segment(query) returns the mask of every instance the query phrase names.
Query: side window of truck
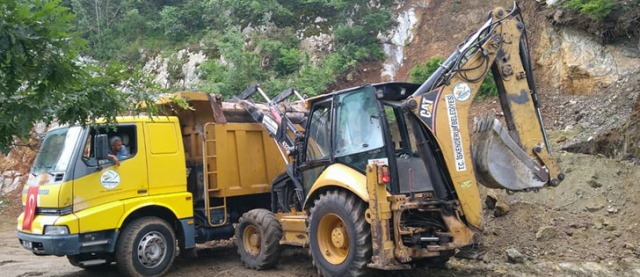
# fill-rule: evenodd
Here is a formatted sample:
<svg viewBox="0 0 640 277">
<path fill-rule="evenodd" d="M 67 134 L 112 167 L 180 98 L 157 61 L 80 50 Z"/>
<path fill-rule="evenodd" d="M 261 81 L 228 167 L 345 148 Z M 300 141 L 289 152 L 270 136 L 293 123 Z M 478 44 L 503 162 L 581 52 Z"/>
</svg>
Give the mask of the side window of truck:
<svg viewBox="0 0 640 277">
<path fill-rule="evenodd" d="M 93 141 L 96 134 L 107 134 L 109 139 L 110 147 L 110 153 L 115 156 L 117 156 L 120 162 L 131 158 L 136 155 L 138 147 L 137 148 L 136 125 L 122 125 L 115 128 L 109 128 L 102 126 L 91 128 L 90 132 L 84 145 L 82 159 L 88 166 L 97 166 L 97 162 L 95 158 L 94 147 Z M 100 162 L 104 163 L 113 163 L 113 160 L 109 159 Z"/>
</svg>

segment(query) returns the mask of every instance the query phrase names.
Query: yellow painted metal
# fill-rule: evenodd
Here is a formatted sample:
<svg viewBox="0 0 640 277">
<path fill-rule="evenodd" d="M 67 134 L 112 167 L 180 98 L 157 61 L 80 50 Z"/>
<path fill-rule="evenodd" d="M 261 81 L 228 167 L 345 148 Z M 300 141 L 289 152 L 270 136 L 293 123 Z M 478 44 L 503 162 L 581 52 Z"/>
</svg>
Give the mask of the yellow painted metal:
<svg viewBox="0 0 640 277">
<path fill-rule="evenodd" d="M 260 233 L 256 227 L 252 225 L 248 225 L 245 229 L 243 233 L 243 248 L 251 255 L 257 256 L 260 252 L 261 246 L 261 240 Z"/>
<path fill-rule="evenodd" d="M 125 219 L 132 213 L 143 208 L 151 206 L 162 207 L 168 209 L 177 219 L 181 219 L 193 217 L 193 200 L 190 193 L 185 192 L 159 195 L 121 200 L 125 211 L 124 215 L 118 219 L 118 226 L 121 226 Z"/>
<path fill-rule="evenodd" d="M 280 243 L 285 244 L 305 247 L 308 243 L 308 236 L 306 230 L 306 223 L 307 217 L 306 213 L 294 211 L 290 213 L 277 213 L 276 216 L 282 227 L 283 232 L 283 236 Z"/>
<path fill-rule="evenodd" d="M 124 199 L 138 197 L 146 195 L 149 189 L 149 180 L 147 172 L 147 158 L 145 154 L 147 151 L 146 143 L 143 143 L 145 137 L 144 133 L 143 122 L 149 120 L 140 118 L 135 120 L 130 119 L 130 122 L 136 124 L 136 130 L 139 140 L 137 154 L 121 162 L 119 166 L 113 165 L 106 167 L 93 173 L 79 178 L 73 181 L 73 208 L 74 212 L 78 212 L 88 208 L 97 207 L 108 203 L 112 203 Z M 115 189 L 107 189 L 101 185 L 101 176 L 108 171 L 112 171 L 116 173 L 120 176 L 120 183 Z M 173 162 L 174 166 L 178 166 L 178 162 Z M 167 119 L 158 118 L 158 120 L 166 121 Z M 127 122 L 124 118 L 119 122 Z"/>
<path fill-rule="evenodd" d="M 21 196 L 22 206 L 26 205 L 27 192 L 29 188 L 29 184 L 37 185 L 40 188 L 37 196 L 37 202 L 39 207 L 49 207 L 53 208 L 62 207 L 68 207 L 72 205 L 71 200 L 73 183 L 71 181 L 54 183 L 51 176 L 46 173 L 40 173 L 37 177 L 29 174 L 29 178 L 23 186 L 23 192 Z"/>
<path fill-rule="evenodd" d="M 40 215 L 35 217 L 31 225 L 32 229 L 30 230 L 23 230 L 22 225 L 24 218 L 24 213 L 21 213 L 17 220 L 17 230 L 23 232 L 38 235 L 44 235 L 44 227 L 48 225 L 64 225 L 68 227 L 70 234 L 78 233 L 78 218 L 73 214 L 63 216 L 51 215 Z"/>
<path fill-rule="evenodd" d="M 83 233 L 106 230 L 110 230 L 119 228 L 118 224 L 124 213 L 123 203 L 120 201 L 115 201 L 92 207 L 75 213 L 78 219 L 79 225 L 78 232 Z"/>
<path fill-rule="evenodd" d="M 180 129 L 177 118 L 173 117 L 168 117 L 166 121 L 145 122 L 144 125 L 145 136 L 144 136 L 147 147 L 146 155 L 147 161 L 147 166 L 150 170 L 148 176 L 148 194 L 150 195 L 181 192 L 186 191 L 186 176 L 184 150 L 182 152 L 182 138 L 180 135 Z"/>
<path fill-rule="evenodd" d="M 190 193 L 184 192 L 167 194 L 151 196 L 146 196 L 127 199 L 116 201 L 93 207 L 75 213 L 79 226 L 76 232 L 83 233 L 98 231 L 117 229 L 121 227 L 125 219 L 132 213 L 146 207 L 155 206 L 166 208 L 179 219 L 184 218 L 188 218 L 193 216 L 192 205 L 192 198 Z M 55 224 L 58 225 L 58 220 Z"/>
<path fill-rule="evenodd" d="M 387 198 L 388 193 L 386 189 L 386 184 L 380 180 L 378 172 L 378 166 L 374 164 L 367 165 L 366 171 L 367 189 L 369 197 L 369 207 L 365 213 L 365 218 L 371 227 L 373 255 L 371 259 L 371 266 L 375 268 L 383 268 L 395 263 L 394 256 L 395 245 L 391 239 L 389 223 L 392 218 L 391 205 Z"/>
<path fill-rule="evenodd" d="M 227 220 L 226 203 L 227 197 L 257 194 L 270 192 L 271 182 L 278 175 L 285 170 L 284 162 L 278 152 L 277 147 L 260 124 L 250 123 L 231 123 L 223 124 L 205 123 L 204 128 L 203 157 L 205 185 L 207 183 L 207 194 L 212 197 L 222 198 L 223 206 L 211 207 L 209 198 L 205 197 L 205 210 L 223 209 L 224 221 L 219 223 L 209 222 L 212 226 L 225 224 Z"/>
<path fill-rule="evenodd" d="M 329 166 L 321 173 L 307 194 L 308 196 L 304 206 L 306 207 L 309 203 L 309 199 L 314 199 L 314 193 L 323 188 L 330 187 L 340 187 L 352 192 L 365 202 L 369 202 L 369 195 L 366 186 L 366 177 L 361 173 L 343 164 L 336 163 Z"/>
<path fill-rule="evenodd" d="M 461 204 L 465 220 L 472 226 L 479 229 L 483 228 L 482 210 L 479 191 L 477 187 L 472 165 L 469 128 L 465 128 L 469 119 L 469 109 L 475 97 L 484 78 L 471 82 L 464 80 L 458 72 L 445 86 L 441 87 L 441 96 L 435 108 L 435 113 L 441 115 L 436 118 L 434 133 L 439 144 L 453 182 L 454 187 Z M 513 74 L 503 79 L 509 97 L 524 97 L 523 103 L 519 104 L 509 101 L 516 116 L 514 116 L 519 135 L 522 139 L 522 145 L 532 158 L 536 157 L 532 151 L 532 147 L 543 143 L 541 127 L 537 122 L 526 78 L 515 78 L 519 74 L 524 74 L 522 64 L 518 57 L 519 38 L 522 34 L 521 30 L 517 28 L 517 19 L 510 18 L 505 20 L 497 27 L 495 36 L 500 34 L 505 41 L 500 45 L 490 38 L 482 47 L 487 50 L 485 58 L 481 50 L 471 57 L 461 70 L 465 72 L 467 76 L 483 76 L 487 64 L 492 64 L 498 54 L 512 56 L 509 61 Z M 457 99 L 453 92 L 458 85 L 471 87 L 471 95 L 465 100 Z M 551 159 L 542 162 L 557 174 L 557 168 Z M 418 116 L 420 111 L 417 106 L 413 111 Z M 415 99 L 418 103 L 422 103 L 422 96 Z M 498 66 L 502 65 L 499 60 Z M 459 144 L 453 142 L 457 140 Z"/>
<path fill-rule="evenodd" d="M 119 166 L 110 166 L 72 181 L 58 184 L 44 184 L 39 187 L 38 207 L 67 207 L 73 205 L 73 214 L 62 216 L 36 216 L 32 225 L 32 233 L 41 234 L 45 225 L 67 225 L 72 234 L 115 229 L 119 228 L 128 215 L 143 207 L 155 205 L 164 207 L 172 211 L 177 218 L 188 218 L 193 216 L 192 197 L 186 190 L 186 175 L 177 118 L 173 117 L 150 118 L 124 117 L 119 119 L 120 123 L 135 123 L 139 140 L 137 154 L 121 162 Z M 110 189 L 101 186 L 101 176 L 107 171 L 114 171 L 120 176 L 120 182 L 116 188 Z M 18 219 L 18 229 L 21 229 L 23 214 Z M 150 172 L 146 171 L 149 165 L 154 169 Z"/>
<path fill-rule="evenodd" d="M 443 221 L 444 221 L 449 233 L 452 235 L 452 242 L 449 244 L 453 245 L 453 248 L 458 248 L 470 245 L 478 242 L 479 232 L 475 232 L 468 227 L 458 216 L 454 215 L 443 215 Z"/>
<path fill-rule="evenodd" d="M 39 231 L 41 226 L 54 224 L 57 225 L 68 225 L 71 233 L 83 233 L 122 228 L 121 227 L 124 221 L 130 214 L 143 208 L 151 206 L 157 206 L 165 208 L 170 211 L 179 219 L 192 217 L 192 199 L 190 194 L 186 192 L 166 194 L 161 195 L 140 197 L 117 201 L 89 208 L 66 216 L 58 217 L 54 217 L 38 216 L 34 222 L 34 231 Z M 21 219 L 18 224 L 21 224 Z"/>
<path fill-rule="evenodd" d="M 322 216 L 319 222 L 316 237 L 317 237 L 319 249 L 325 259 L 332 264 L 337 265 L 343 263 L 346 259 L 350 251 L 349 236 L 343 219 L 338 214 L 330 213 Z"/>
<path fill-rule="evenodd" d="M 533 107 L 533 99 L 531 93 L 531 89 L 528 84 L 526 78 L 518 78 L 518 76 L 525 76 L 524 66 L 516 54 L 520 47 L 522 31 L 518 27 L 518 22 L 513 19 L 508 19 L 501 25 L 504 42 L 501 47 L 505 54 L 495 60 L 500 73 L 502 82 L 506 91 L 506 98 L 509 101 L 500 101 L 506 103 L 509 109 L 515 116 L 512 117 L 520 146 L 532 159 L 539 158 L 539 163 L 545 166 L 549 169 L 549 175 L 551 179 L 557 178 L 560 169 L 550 155 L 544 142 L 543 134 L 541 131 L 543 128 L 538 120 L 531 120 L 537 118 L 536 110 Z M 536 153 L 533 149 L 540 146 L 542 152 Z"/>
<path fill-rule="evenodd" d="M 286 170 L 283 160 L 271 138 L 260 124 L 236 123 L 226 124 L 205 124 L 207 143 L 205 147 L 207 151 L 206 163 L 209 169 L 209 188 L 214 189 L 211 194 L 214 197 L 227 197 L 270 192 L 270 184 L 273 179 Z M 210 135 L 214 135 L 214 139 L 209 139 Z M 225 174 L 216 174 L 223 171 Z"/>
</svg>

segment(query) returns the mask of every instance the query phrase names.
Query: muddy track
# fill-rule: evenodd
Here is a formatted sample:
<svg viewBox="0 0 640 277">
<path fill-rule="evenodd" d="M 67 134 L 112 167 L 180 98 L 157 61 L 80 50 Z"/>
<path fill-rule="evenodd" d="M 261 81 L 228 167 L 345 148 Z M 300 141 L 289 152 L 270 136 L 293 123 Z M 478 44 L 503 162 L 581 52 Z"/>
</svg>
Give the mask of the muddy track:
<svg viewBox="0 0 640 277">
<path fill-rule="evenodd" d="M 496 217 L 490 209 L 485 210 L 486 228 L 478 260 L 452 259 L 445 269 L 416 269 L 405 271 L 377 273 L 381 276 L 623 276 L 640 276 L 640 226 L 636 219 L 640 212 L 640 189 L 636 181 L 640 179 L 640 167 L 628 162 L 581 154 L 559 153 L 558 157 L 567 174 L 565 182 L 557 188 L 527 194 L 503 195 L 511 209 L 504 215 Z M 276 268 L 268 270 L 256 271 L 244 268 L 232 240 L 212 242 L 198 247 L 197 258 L 178 258 L 167 276 L 318 276 L 306 249 L 286 247 Z M 21 248 L 16 237 L 15 224 L 15 205 L 6 205 L 0 216 L 0 276 L 119 276 L 115 266 L 96 272 L 82 270 L 71 266 L 65 257 L 36 256 Z M 517 263 L 508 262 L 506 254 L 512 248 L 521 254 L 521 261 Z"/>
</svg>

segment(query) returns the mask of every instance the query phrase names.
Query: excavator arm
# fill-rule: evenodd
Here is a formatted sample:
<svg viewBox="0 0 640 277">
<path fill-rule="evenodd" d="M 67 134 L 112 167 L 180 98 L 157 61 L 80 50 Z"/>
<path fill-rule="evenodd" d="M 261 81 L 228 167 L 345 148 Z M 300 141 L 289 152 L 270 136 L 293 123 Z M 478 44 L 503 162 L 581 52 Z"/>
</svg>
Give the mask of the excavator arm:
<svg viewBox="0 0 640 277">
<path fill-rule="evenodd" d="M 462 44 L 454 52 L 404 103 L 405 108 L 415 115 L 416 119 L 432 133 L 442 154 L 454 188 L 468 222 L 477 227 L 482 224 L 481 207 L 476 182 L 492 188 L 502 188 L 511 191 L 527 191 L 548 186 L 556 186 L 565 178 L 552 159 L 538 103 L 527 42 L 526 30 L 518 7 L 515 3 L 511 10 L 497 8 L 491 11 L 485 24 Z M 474 128 L 468 128 L 470 106 L 479 90 L 482 82 L 491 72 L 496 82 L 505 125 L 492 115 L 475 121 Z"/>
</svg>

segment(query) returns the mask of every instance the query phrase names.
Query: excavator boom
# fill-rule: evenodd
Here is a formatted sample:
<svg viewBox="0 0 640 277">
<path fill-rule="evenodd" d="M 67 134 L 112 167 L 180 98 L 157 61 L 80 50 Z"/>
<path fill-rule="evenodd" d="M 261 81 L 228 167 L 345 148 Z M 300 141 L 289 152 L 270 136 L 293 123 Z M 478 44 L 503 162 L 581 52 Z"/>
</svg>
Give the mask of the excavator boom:
<svg viewBox="0 0 640 277">
<path fill-rule="evenodd" d="M 463 188 L 462 184 L 467 184 L 475 179 L 487 187 L 506 189 L 512 191 L 526 191 L 539 188 L 558 185 L 564 177 L 550 156 L 549 146 L 540 112 L 527 44 L 526 31 L 519 12 L 519 8 L 515 3 L 511 10 L 497 8 L 491 12 L 487 21 L 479 30 L 470 36 L 412 96 L 405 102 L 409 108 L 431 131 L 439 142 L 457 192 L 460 193 Z M 465 128 L 461 128 L 468 120 L 470 104 L 479 90 L 480 85 L 490 70 L 492 71 L 498 89 L 501 106 L 504 113 L 506 126 L 492 116 L 476 120 L 472 135 Z"/>
</svg>

